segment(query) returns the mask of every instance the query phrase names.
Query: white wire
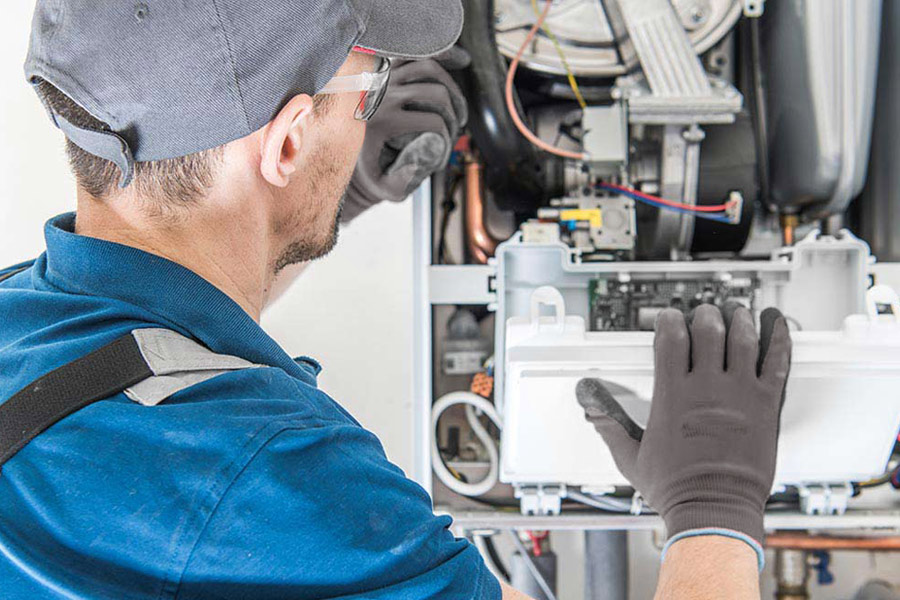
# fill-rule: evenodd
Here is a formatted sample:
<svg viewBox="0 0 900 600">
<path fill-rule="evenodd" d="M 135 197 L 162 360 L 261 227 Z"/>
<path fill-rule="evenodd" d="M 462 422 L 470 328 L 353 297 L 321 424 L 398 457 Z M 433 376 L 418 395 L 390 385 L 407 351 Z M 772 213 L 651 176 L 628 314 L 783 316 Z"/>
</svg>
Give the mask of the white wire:
<svg viewBox="0 0 900 600">
<path fill-rule="evenodd" d="M 490 435 L 478 419 L 475 408 L 485 414 L 497 427 L 502 429 L 502 421 L 493 404 L 483 397 L 468 391 L 450 392 L 441 398 L 432 406 L 432 441 L 431 454 L 433 470 L 440 480 L 454 492 L 467 496 L 479 496 L 485 494 L 496 485 L 499 477 L 499 452 Z M 451 473 L 443 462 L 437 442 L 437 426 L 442 413 L 452 406 L 466 404 L 466 418 L 475 435 L 484 446 L 489 458 L 489 470 L 485 478 L 476 483 L 462 482 Z"/>
<path fill-rule="evenodd" d="M 589 496 L 573 490 L 567 490 L 567 497 L 572 500 L 602 510 L 629 513 L 631 509 L 631 502 L 613 498 L 609 498 Z"/>
<path fill-rule="evenodd" d="M 602 496 L 594 496 L 585 494 L 572 490 L 567 490 L 567 498 L 572 500 L 601 510 L 625 513 L 630 513 L 635 515 L 644 514 L 656 514 L 651 511 L 647 510 L 641 501 L 636 502 L 634 499 L 637 495 L 626 501 L 622 499 Z"/>
</svg>

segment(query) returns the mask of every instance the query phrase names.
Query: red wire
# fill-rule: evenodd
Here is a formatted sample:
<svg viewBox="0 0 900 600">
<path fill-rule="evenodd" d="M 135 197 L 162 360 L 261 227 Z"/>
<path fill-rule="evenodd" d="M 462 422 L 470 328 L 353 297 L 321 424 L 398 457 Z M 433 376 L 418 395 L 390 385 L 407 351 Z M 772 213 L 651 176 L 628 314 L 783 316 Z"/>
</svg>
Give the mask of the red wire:
<svg viewBox="0 0 900 600">
<path fill-rule="evenodd" d="M 647 194 L 632 188 L 606 183 L 602 183 L 603 187 L 632 194 L 641 197 L 650 201 L 681 209 L 699 212 L 720 212 L 728 210 L 733 204 L 730 202 L 718 205 L 705 205 L 703 206 L 691 205 Z"/>
</svg>

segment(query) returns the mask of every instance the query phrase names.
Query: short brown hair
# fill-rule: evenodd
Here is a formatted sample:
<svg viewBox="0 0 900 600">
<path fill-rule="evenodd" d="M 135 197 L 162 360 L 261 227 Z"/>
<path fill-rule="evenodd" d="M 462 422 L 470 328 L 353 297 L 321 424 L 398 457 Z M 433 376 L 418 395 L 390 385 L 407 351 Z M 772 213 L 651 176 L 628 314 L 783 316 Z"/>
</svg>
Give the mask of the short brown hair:
<svg viewBox="0 0 900 600">
<path fill-rule="evenodd" d="M 213 183 L 223 152 L 222 146 L 177 158 L 145 162 L 136 162 L 132 184 L 140 195 L 155 202 L 163 212 L 166 208 L 187 207 L 202 197 Z M 120 178 L 120 171 L 112 162 L 94 155 L 67 140 L 66 149 L 69 162 L 79 186 L 92 196 L 101 199 L 105 198 L 117 189 Z M 55 112 L 76 126 L 110 131 L 109 125 L 96 118 L 48 81 L 39 80 L 36 85 L 37 92 L 43 102 Z"/>
<path fill-rule="evenodd" d="M 212 185 L 223 155 L 223 145 L 215 148 L 175 158 L 144 162 L 136 162 L 132 183 L 141 197 L 150 200 L 153 204 L 150 208 L 158 215 L 171 214 L 172 209 L 187 208 L 203 197 Z M 67 139 L 66 148 L 68 159 L 78 185 L 93 197 L 104 199 L 117 189 L 121 175 L 119 170 L 112 162 L 89 153 Z M 109 125 L 96 118 L 57 88 L 45 80 L 37 80 L 36 89 L 43 103 L 75 126 L 104 130 L 110 130 Z M 321 115 L 327 113 L 332 105 L 334 97 L 329 95 L 315 95 L 313 99 L 314 114 Z"/>
</svg>

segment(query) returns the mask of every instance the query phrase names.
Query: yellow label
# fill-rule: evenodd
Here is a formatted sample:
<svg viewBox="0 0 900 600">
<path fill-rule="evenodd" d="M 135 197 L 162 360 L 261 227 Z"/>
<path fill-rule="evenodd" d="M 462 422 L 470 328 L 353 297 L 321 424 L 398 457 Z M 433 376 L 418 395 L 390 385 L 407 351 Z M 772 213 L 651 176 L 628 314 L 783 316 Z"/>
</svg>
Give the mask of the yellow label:
<svg viewBox="0 0 900 600">
<path fill-rule="evenodd" d="M 588 221 L 591 227 L 598 228 L 602 228 L 602 211 L 598 208 L 593 209 L 578 209 L 560 210 L 560 221 Z"/>
</svg>

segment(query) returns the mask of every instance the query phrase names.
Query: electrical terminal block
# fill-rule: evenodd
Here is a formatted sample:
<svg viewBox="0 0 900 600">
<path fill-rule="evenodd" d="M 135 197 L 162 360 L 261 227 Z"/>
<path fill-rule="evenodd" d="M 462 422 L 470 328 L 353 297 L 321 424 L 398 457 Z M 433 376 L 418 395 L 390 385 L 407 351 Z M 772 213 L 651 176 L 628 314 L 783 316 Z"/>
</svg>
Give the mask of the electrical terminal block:
<svg viewBox="0 0 900 600">
<path fill-rule="evenodd" d="M 730 224 L 739 224 L 742 216 L 744 199 L 742 194 L 738 191 L 731 191 L 727 200 L 726 216 Z"/>
</svg>

